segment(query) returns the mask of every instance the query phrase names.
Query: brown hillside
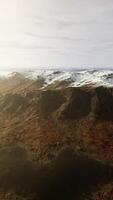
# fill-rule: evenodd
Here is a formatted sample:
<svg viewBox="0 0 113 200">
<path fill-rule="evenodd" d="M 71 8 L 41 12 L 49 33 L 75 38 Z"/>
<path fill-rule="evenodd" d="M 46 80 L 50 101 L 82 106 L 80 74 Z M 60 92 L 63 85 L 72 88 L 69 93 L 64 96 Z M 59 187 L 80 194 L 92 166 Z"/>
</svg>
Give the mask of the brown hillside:
<svg viewBox="0 0 113 200">
<path fill-rule="evenodd" d="M 0 152 L 1 158 L 0 163 L 1 197 L 8 199 L 7 195 L 7 191 L 10 191 L 9 198 L 23 200 L 21 199 L 28 200 L 63 199 L 82 199 L 84 200 L 89 199 L 89 196 L 96 200 L 97 196 L 97 190 L 101 193 L 103 184 L 106 189 L 106 195 L 108 195 L 108 187 L 112 188 L 113 174 L 112 166 L 113 162 L 113 88 L 100 87 L 96 88 L 92 87 L 68 88 L 63 87 L 57 88 L 55 86 L 42 88 L 43 84 L 36 81 L 23 80 L 14 87 L 12 85 L 8 86 L 8 90 L 4 89 L 4 93 L 1 92 L 0 101 Z M 22 177 L 25 172 L 25 182 Z M 64 187 L 61 190 L 61 182 Z M 10 174 L 12 174 L 12 178 L 10 180 Z M 89 172 L 91 167 L 91 173 L 86 173 Z M 22 194 L 22 187 L 24 191 Z M 6 183 L 7 178 L 9 181 Z"/>
</svg>

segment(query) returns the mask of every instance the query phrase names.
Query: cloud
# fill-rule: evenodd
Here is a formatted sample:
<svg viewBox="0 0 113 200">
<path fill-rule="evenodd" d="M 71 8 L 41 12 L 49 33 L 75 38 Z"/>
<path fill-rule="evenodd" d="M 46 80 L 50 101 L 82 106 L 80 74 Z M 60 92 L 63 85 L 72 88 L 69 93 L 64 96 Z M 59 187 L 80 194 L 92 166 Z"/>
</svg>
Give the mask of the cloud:
<svg viewBox="0 0 113 200">
<path fill-rule="evenodd" d="M 6 44 L 0 44 L 0 48 L 3 49 L 1 48 L 8 49 L 12 48 L 17 49 L 22 49 L 20 50 L 25 49 L 27 50 L 32 49 L 37 50 L 35 49 L 42 50 L 40 49 L 45 50 L 51 49 L 49 50 L 55 49 L 57 49 L 51 46 L 41 45 L 24 44 L 18 43 L 8 43 Z"/>
<path fill-rule="evenodd" d="M 5 66 L 8 62 L 15 63 L 23 66 L 27 64 L 31 65 L 37 64 L 41 64 L 62 65 L 72 65 L 97 64 L 111 63 L 113 66 L 113 57 L 111 53 L 113 50 L 113 0 L 45 0 L 19 0 L 10 0 L 10 4 L 8 0 L 0 1 L 0 65 Z M 22 55 L 18 56 L 13 56 L 17 53 Z"/>
<path fill-rule="evenodd" d="M 61 35 L 42 35 L 44 34 L 41 35 L 30 32 L 26 32 L 28 33 L 24 33 L 27 35 L 35 38 L 45 39 L 49 40 L 47 39 L 54 40 L 65 40 L 70 42 L 74 42 L 74 41 L 78 42 L 83 41 L 87 41 L 87 39 L 83 38 L 75 38 L 67 36 L 63 35 L 65 36 Z"/>
</svg>

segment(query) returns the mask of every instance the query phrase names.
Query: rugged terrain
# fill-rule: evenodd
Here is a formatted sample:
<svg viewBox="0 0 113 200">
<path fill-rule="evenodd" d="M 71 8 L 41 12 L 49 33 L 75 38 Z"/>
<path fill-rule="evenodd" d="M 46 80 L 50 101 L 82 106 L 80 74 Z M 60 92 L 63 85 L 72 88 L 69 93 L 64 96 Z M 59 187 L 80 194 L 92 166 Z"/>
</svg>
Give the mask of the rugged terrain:
<svg viewBox="0 0 113 200">
<path fill-rule="evenodd" d="M 113 89 L 112 85 L 104 84 L 101 80 L 98 85 L 93 82 L 75 85 L 74 80 L 78 73 L 74 75 L 73 81 L 71 71 L 71 78 L 67 77 L 58 79 L 58 74 L 63 72 L 56 71 L 45 75 L 39 75 L 34 78 L 30 77 L 30 74 L 13 73 L 11 76 L 0 78 L 0 200 L 56 200 L 60 199 L 75 200 L 113 200 Z M 112 73 L 102 73 L 103 80 L 112 79 Z M 95 73 L 100 74 L 94 71 L 89 74 Z M 47 79 L 49 76 L 49 85 Z M 101 77 L 100 75 L 94 77 Z"/>
</svg>

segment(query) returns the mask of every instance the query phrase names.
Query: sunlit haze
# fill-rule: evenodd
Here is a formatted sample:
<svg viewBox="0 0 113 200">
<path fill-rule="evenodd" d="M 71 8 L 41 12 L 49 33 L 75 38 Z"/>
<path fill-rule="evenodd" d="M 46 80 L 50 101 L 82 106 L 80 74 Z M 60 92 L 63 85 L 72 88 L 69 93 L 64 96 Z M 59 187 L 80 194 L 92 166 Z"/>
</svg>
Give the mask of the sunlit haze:
<svg viewBox="0 0 113 200">
<path fill-rule="evenodd" d="M 92 67 L 104 67 L 113 66 L 113 0 L 52 0 L 0 0 L 0 70 L 8 70 L 17 68 L 21 68 L 52 67 L 73 67 L 71 66 L 80 67 L 85 67 L 83 66 Z"/>
</svg>

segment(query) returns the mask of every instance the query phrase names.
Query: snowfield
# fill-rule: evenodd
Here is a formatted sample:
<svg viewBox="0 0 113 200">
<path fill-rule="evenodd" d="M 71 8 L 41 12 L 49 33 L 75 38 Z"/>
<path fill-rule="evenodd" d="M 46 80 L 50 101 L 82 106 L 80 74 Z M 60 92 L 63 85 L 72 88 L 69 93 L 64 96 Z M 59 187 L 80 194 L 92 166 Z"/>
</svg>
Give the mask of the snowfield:
<svg viewBox="0 0 113 200">
<path fill-rule="evenodd" d="M 8 79 L 19 74 L 26 78 L 35 80 L 43 78 L 46 86 L 54 83 L 59 82 L 66 81 L 68 84 L 68 86 L 75 87 L 83 86 L 88 85 L 101 86 L 112 87 L 113 85 L 113 70 L 93 70 L 69 71 L 50 70 L 35 70 L 33 71 L 26 71 L 19 73 L 21 72 L 0 72 L 0 79 Z"/>
</svg>

